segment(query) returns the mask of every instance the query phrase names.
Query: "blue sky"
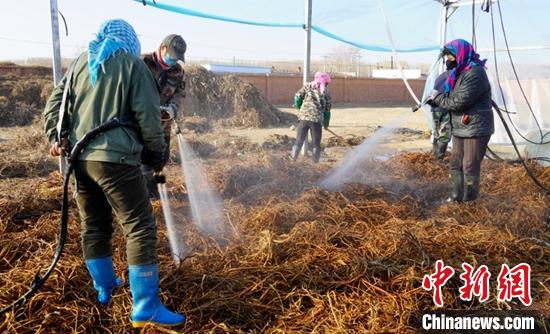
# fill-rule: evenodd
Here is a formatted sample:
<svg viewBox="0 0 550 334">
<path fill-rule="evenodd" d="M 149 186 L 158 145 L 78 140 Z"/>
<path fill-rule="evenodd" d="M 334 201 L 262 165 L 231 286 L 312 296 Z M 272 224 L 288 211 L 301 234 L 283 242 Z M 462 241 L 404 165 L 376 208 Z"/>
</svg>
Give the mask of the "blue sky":
<svg viewBox="0 0 550 334">
<path fill-rule="evenodd" d="M 188 59 L 200 59 L 225 60 L 233 58 L 254 60 L 261 59 L 284 60 L 303 58 L 304 34 L 301 29 L 261 27 L 222 22 L 172 13 L 147 6 L 133 0 L 58 0 L 59 8 L 67 20 L 70 36 L 64 36 L 64 28 L 60 24 L 62 56 L 73 57 L 84 49 L 101 23 L 109 18 L 123 18 L 132 24 L 140 37 L 143 51 L 154 50 L 165 35 L 172 33 L 181 34 L 188 42 Z M 49 57 L 51 53 L 49 10 L 49 0 L 19 0 L 15 1 L 4 1 L 0 15 L 0 60 L 34 57 Z M 368 44 L 390 46 L 378 4 L 378 0 L 314 0 L 313 23 L 342 37 Z M 410 48 L 438 44 L 437 33 L 441 7 L 437 2 L 430 0 L 384 0 L 385 6 L 397 47 Z M 159 2 L 171 4 L 209 13 L 247 20 L 278 22 L 302 22 L 304 15 L 304 0 L 159 0 Z M 550 0 L 500 0 L 511 46 L 550 45 L 550 27 L 546 17 L 550 11 Z M 471 39 L 471 6 L 465 6 L 455 13 L 449 26 L 449 38 L 458 37 Z M 312 52 L 314 59 L 346 47 L 341 43 L 313 33 Z M 478 25 L 478 42 L 481 47 L 491 47 L 490 14 L 479 14 Z M 414 55 L 402 54 L 401 58 L 408 61 L 431 62 L 434 55 L 433 51 Z M 518 53 L 518 56 L 533 61 L 550 59 L 547 51 Z M 362 60 L 373 62 L 389 59 L 390 54 L 364 51 Z"/>
</svg>

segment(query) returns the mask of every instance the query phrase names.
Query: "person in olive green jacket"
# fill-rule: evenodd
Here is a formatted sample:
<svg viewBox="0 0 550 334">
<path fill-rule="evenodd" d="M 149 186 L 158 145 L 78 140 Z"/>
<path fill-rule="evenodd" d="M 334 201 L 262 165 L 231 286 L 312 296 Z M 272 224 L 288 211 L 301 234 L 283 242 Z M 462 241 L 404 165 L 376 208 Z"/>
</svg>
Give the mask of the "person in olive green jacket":
<svg viewBox="0 0 550 334">
<path fill-rule="evenodd" d="M 101 133 L 84 148 L 75 166 L 75 176 L 77 183 L 77 203 L 82 226 L 81 236 L 84 259 L 98 294 L 98 301 L 102 304 L 108 304 L 112 290 L 122 283 L 115 273 L 112 258 L 113 210 L 123 229 L 126 239 L 126 247 L 130 284 L 133 300 L 131 319 L 134 327 L 142 327 L 148 322 L 164 325 L 176 325 L 185 322 L 185 316 L 170 311 L 160 302 L 158 291 L 159 282 L 156 249 L 156 225 L 143 176 L 140 170 L 141 161 L 156 168 L 162 162 L 166 144 L 160 122 L 158 92 L 150 71 L 140 59 L 140 43 L 132 27 L 124 20 L 109 20 L 102 25 L 96 39 L 89 43 L 88 51 L 79 56 L 73 63 L 60 84 L 56 86 L 44 110 L 45 131 L 52 145 L 50 152 L 53 156 L 61 155 L 92 129 L 116 117 L 132 123 L 135 128 L 118 127 Z M 58 131 L 59 112 L 65 89 L 67 95 L 65 112 Z"/>
</svg>

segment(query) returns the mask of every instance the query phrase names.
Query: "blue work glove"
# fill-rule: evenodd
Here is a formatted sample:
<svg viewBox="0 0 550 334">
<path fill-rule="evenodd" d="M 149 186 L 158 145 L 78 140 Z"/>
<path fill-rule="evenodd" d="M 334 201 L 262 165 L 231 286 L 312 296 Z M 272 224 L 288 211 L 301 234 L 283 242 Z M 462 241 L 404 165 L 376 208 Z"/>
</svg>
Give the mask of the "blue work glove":
<svg viewBox="0 0 550 334">
<path fill-rule="evenodd" d="M 177 116 L 177 106 L 176 104 L 172 102 L 173 103 L 169 103 L 160 107 L 160 110 L 166 112 L 170 117 L 170 119 L 175 119 Z"/>
</svg>

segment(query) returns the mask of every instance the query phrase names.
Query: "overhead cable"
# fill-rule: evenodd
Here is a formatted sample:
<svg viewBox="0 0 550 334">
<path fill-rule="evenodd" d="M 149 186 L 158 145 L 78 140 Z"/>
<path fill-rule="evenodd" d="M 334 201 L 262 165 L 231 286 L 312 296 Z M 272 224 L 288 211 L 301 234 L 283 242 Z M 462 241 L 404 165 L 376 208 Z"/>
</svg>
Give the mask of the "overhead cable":
<svg viewBox="0 0 550 334">
<path fill-rule="evenodd" d="M 211 14 L 178 6 L 171 5 L 151 0 L 132 0 L 141 3 L 160 9 L 172 12 L 190 16 L 198 17 L 220 21 L 234 23 L 266 27 L 291 28 L 304 28 L 304 24 L 295 22 L 286 23 L 255 21 L 239 19 L 225 16 Z M 354 41 L 353 41 L 330 32 L 323 28 L 315 25 L 310 26 L 313 31 L 332 39 L 354 46 L 360 49 L 378 52 L 392 52 L 391 48 Z M 440 46 L 426 46 L 417 48 L 403 49 L 405 48 L 396 49 L 396 52 L 405 53 L 410 53 L 432 51 L 438 50 Z"/>
</svg>

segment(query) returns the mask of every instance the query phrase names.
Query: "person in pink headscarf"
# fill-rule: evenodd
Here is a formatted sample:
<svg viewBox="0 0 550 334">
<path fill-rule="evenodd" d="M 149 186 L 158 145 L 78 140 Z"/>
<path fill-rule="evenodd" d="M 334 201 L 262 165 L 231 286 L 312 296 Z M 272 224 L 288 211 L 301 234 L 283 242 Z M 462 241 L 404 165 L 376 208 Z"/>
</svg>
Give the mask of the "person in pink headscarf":
<svg viewBox="0 0 550 334">
<path fill-rule="evenodd" d="M 330 75 L 324 72 L 316 72 L 314 81 L 305 84 L 296 94 L 294 98 L 295 105 L 299 110 L 298 115 L 299 123 L 297 129 L 297 138 L 295 144 L 292 148 L 291 157 L 294 161 L 297 159 L 299 152 L 307 137 L 308 131 L 311 131 L 313 143 L 313 152 L 312 159 L 314 163 L 320 162 L 322 127 L 327 128 L 330 120 L 331 100 L 330 94 L 328 90 L 328 86 L 331 80 Z"/>
</svg>

